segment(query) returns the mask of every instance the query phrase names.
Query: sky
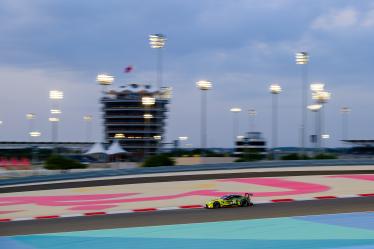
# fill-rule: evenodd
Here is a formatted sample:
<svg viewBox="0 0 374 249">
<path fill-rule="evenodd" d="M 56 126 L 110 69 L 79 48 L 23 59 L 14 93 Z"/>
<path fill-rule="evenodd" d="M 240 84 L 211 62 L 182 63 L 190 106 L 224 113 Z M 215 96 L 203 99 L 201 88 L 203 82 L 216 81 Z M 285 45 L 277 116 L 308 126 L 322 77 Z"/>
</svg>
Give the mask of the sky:
<svg viewBox="0 0 374 249">
<path fill-rule="evenodd" d="M 24 141 L 28 139 L 28 123 L 24 115 L 31 112 L 36 114 L 35 129 L 42 133 L 41 141 L 51 141 L 51 129 L 48 119 L 52 104 L 48 97 L 49 90 L 58 89 L 64 91 L 64 98 L 60 105 L 63 112 L 59 126 L 59 141 L 85 141 L 86 137 L 83 115 L 93 114 L 93 141 L 102 140 L 102 123 L 99 100 L 101 87 L 94 81 L 98 73 L 106 72 L 116 76 L 114 87 L 133 82 L 155 84 L 156 74 L 156 51 L 148 46 L 148 34 L 160 33 L 166 35 L 167 41 L 164 50 L 164 85 L 173 87 L 173 97 L 169 106 L 166 141 L 171 141 L 180 136 L 189 136 L 188 142 L 194 147 L 200 147 L 200 93 L 194 83 L 202 78 L 213 82 L 213 89 L 208 92 L 208 147 L 231 147 L 233 143 L 233 114 L 228 110 L 232 107 L 241 107 L 243 111 L 238 114 L 240 135 L 249 130 L 249 120 L 248 109 L 254 108 L 257 112 L 255 123 L 256 130 L 263 132 L 266 139 L 271 143 L 271 95 L 268 90 L 270 83 L 278 83 L 284 88 L 279 96 L 279 146 L 299 146 L 301 115 L 301 66 L 295 64 L 295 52 L 308 51 L 310 55 L 308 83 L 323 82 L 332 95 L 330 101 L 325 105 L 324 118 L 325 133 L 330 134 L 330 139 L 324 141 L 327 147 L 341 146 L 342 130 L 342 116 L 338 109 L 344 106 L 350 106 L 348 139 L 374 139 L 372 107 L 374 55 L 374 2 L 364 0 L 268 0 L 264 1 L 246 0 L 185 0 L 109 0 L 103 1 L 75 0 L 1 0 L 0 5 L 0 73 L 1 77 L 0 104 L 0 141 Z M 313 113 L 308 113 L 307 134 L 313 134 L 315 119 Z M 123 68 L 131 64 L 135 69 L 129 74 L 123 74 Z M 308 102 L 313 103 L 309 95 Z"/>
</svg>

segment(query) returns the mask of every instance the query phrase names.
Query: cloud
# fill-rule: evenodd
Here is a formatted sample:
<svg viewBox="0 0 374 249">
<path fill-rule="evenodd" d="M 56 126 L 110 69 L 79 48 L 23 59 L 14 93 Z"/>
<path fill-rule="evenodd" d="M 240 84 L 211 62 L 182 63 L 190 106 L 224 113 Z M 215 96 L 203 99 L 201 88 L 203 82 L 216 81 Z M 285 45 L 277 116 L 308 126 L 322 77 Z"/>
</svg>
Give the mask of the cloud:
<svg viewBox="0 0 374 249">
<path fill-rule="evenodd" d="M 330 30 L 339 30 L 344 29 L 351 28 L 357 25 L 358 23 L 358 16 L 361 14 L 355 9 L 350 7 L 348 8 L 347 8 L 335 10 L 330 11 L 326 14 L 320 16 L 316 18 L 313 22 L 311 26 L 314 29 L 325 30 L 329 31 Z"/>
<path fill-rule="evenodd" d="M 372 8 L 368 11 L 367 12 L 364 17 L 362 21 L 362 26 L 366 28 L 370 28 L 374 27 L 374 6 L 372 6 Z"/>
</svg>

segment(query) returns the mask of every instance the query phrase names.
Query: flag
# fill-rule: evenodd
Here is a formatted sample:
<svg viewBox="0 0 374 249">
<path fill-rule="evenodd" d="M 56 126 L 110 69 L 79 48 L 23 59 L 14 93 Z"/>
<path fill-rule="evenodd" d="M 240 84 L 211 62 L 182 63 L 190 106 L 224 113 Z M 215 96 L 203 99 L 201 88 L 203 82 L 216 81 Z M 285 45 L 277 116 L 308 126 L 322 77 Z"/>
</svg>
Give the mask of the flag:
<svg viewBox="0 0 374 249">
<path fill-rule="evenodd" d="M 133 69 L 133 68 L 131 65 L 124 68 L 124 73 L 130 73 Z"/>
</svg>

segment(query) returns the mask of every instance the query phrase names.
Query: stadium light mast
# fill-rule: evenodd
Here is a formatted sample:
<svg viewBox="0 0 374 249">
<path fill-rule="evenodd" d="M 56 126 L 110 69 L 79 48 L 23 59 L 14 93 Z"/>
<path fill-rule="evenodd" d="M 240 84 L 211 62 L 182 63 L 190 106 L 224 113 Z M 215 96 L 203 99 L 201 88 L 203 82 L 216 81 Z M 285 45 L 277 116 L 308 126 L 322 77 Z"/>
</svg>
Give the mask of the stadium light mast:
<svg viewBox="0 0 374 249">
<path fill-rule="evenodd" d="M 212 89 L 212 82 L 205 80 L 201 80 L 196 82 L 196 87 L 201 90 L 201 147 L 204 151 L 207 147 L 207 91 L 211 89 Z"/>
<path fill-rule="evenodd" d="M 98 84 L 102 86 L 102 91 L 104 95 L 107 91 L 107 87 L 112 84 L 115 78 L 112 76 L 106 73 L 102 73 L 97 75 L 96 80 L 98 83 Z"/>
<path fill-rule="evenodd" d="M 322 135 L 324 130 L 323 123 L 323 108 L 325 104 L 329 101 L 331 97 L 331 93 L 327 91 L 324 90 L 324 84 L 320 83 L 312 83 L 310 87 L 312 91 L 312 99 L 315 100 L 316 104 L 321 106 L 318 110 L 318 130 L 316 140 L 317 148 L 319 151 L 322 147 Z"/>
<path fill-rule="evenodd" d="M 296 62 L 297 65 L 301 65 L 302 73 L 302 107 L 301 105 L 302 111 L 301 127 L 300 136 L 300 141 L 301 153 L 305 155 L 306 137 L 306 133 L 307 127 L 306 129 L 307 119 L 307 105 L 308 85 L 307 87 L 308 81 L 308 68 L 307 66 L 309 62 L 309 54 L 306 52 L 297 52 L 295 56 Z"/>
<path fill-rule="evenodd" d="M 340 107 L 340 112 L 342 115 L 342 140 L 348 140 L 348 136 L 349 132 L 348 127 L 348 118 L 351 111 L 352 110 L 348 107 L 342 107 L 341 109 Z"/>
<path fill-rule="evenodd" d="M 272 96 L 272 159 L 274 159 L 275 155 L 275 149 L 278 145 L 278 96 L 282 91 L 282 89 L 280 85 L 276 83 L 270 85 L 269 90 Z"/>
<path fill-rule="evenodd" d="M 92 138 L 91 139 L 92 135 L 92 122 L 93 116 L 91 115 L 85 115 L 84 114 L 83 119 L 86 125 L 86 142 L 90 142 Z"/>
<path fill-rule="evenodd" d="M 61 112 L 59 106 L 59 101 L 61 101 L 64 97 L 63 91 L 56 90 L 53 90 L 49 91 L 49 99 L 52 100 L 52 108 L 50 111 L 52 115 L 49 119 L 50 123 L 51 121 L 51 128 L 52 132 L 51 139 L 52 137 L 52 142 L 55 143 L 58 141 L 58 123 L 60 122 L 60 118 L 56 117 L 55 114 L 60 114 Z"/>
<path fill-rule="evenodd" d="M 149 36 L 149 43 L 151 47 L 152 48 L 156 49 L 158 53 L 157 54 L 157 66 L 156 85 L 158 90 L 160 90 L 162 86 L 163 76 L 163 55 L 162 51 L 164 47 L 166 42 L 166 38 L 165 35 L 161 34 L 152 34 L 150 35 Z"/>
<path fill-rule="evenodd" d="M 26 119 L 27 119 L 29 124 L 28 125 L 28 137 L 30 142 L 34 141 L 33 140 L 33 136 L 30 134 L 33 132 L 34 128 L 34 121 L 36 117 L 36 114 L 32 113 L 27 113 L 26 115 Z"/>
<path fill-rule="evenodd" d="M 234 113 L 233 114 L 233 140 L 235 146 L 236 138 L 238 135 L 238 115 L 242 110 L 242 109 L 238 107 L 234 107 L 230 109 L 230 112 Z"/>
</svg>

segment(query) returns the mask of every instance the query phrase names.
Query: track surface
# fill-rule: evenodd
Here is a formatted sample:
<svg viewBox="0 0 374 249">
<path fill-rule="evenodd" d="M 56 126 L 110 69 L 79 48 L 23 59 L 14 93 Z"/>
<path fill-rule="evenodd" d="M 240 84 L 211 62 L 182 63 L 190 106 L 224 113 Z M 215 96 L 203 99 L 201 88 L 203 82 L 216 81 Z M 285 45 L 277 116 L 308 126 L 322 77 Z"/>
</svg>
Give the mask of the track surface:
<svg viewBox="0 0 374 249">
<path fill-rule="evenodd" d="M 165 211 L 145 213 L 126 214 L 99 216 L 69 218 L 45 220 L 22 221 L 7 223 L 8 222 L 0 223 L 0 235 L 11 235 L 32 234 L 73 231 L 116 228 L 125 227 L 132 227 L 191 223 L 221 221 L 264 218 L 275 217 L 282 217 L 306 215 L 323 214 L 343 213 L 363 211 L 374 211 L 374 197 L 367 197 L 363 198 L 353 198 L 330 200 L 310 201 L 306 201 L 287 203 L 263 204 L 257 205 L 252 208 L 227 208 L 214 210 L 198 209 L 170 211 Z"/>
<path fill-rule="evenodd" d="M 198 180 L 221 179 L 236 178 L 259 177 L 295 176 L 314 175 L 362 174 L 373 174 L 374 170 L 322 170 L 320 171 L 291 171 L 255 172 L 225 173 L 197 175 L 180 175 L 168 176 L 146 177 L 111 179 L 96 180 L 88 181 L 66 182 L 54 183 L 42 182 L 36 185 L 22 186 L 0 187 L 0 193 L 22 192 L 27 191 L 45 190 L 54 189 L 77 188 L 86 187 L 103 186 L 145 183 L 161 182 L 184 181 Z"/>
</svg>

